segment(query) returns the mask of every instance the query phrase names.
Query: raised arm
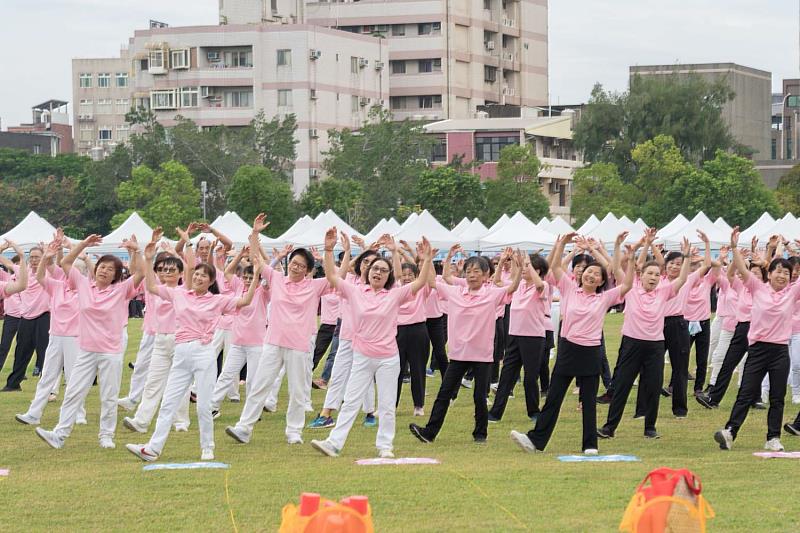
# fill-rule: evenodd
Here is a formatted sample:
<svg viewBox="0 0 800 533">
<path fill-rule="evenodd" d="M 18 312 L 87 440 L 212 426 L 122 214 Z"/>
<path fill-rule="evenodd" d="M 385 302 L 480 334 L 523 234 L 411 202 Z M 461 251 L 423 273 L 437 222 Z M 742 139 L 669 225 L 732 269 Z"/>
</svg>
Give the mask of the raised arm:
<svg viewBox="0 0 800 533">
<path fill-rule="evenodd" d="M 457 253 L 462 250 L 461 245 L 459 244 L 454 244 L 449 250 L 445 260 L 442 265 L 442 278 L 448 285 L 452 284 L 452 278 L 451 263 L 453 256 Z"/>
<path fill-rule="evenodd" d="M 551 254 L 554 258 L 551 264 L 552 273 L 557 283 L 565 273 L 565 269 L 560 259 L 563 254 L 566 244 L 572 241 L 577 234 L 578 233 L 572 232 L 560 237 L 556 242 Z"/>
<path fill-rule="evenodd" d="M 142 264 L 142 260 L 136 236 L 132 235 L 130 239 L 124 241 L 122 247 L 128 251 L 130 259 L 129 267 L 133 280 L 134 286 L 139 286 L 144 279 L 145 274 Z"/>
<path fill-rule="evenodd" d="M 391 252 L 392 256 L 392 263 L 395 279 L 399 280 L 402 275 L 402 262 L 400 254 L 398 252 L 398 247 L 393 237 L 388 234 L 386 234 L 381 237 L 380 241 L 385 248 Z"/>
<path fill-rule="evenodd" d="M 661 245 L 651 244 L 651 250 L 653 254 L 653 259 L 659 266 L 663 270 L 665 264 L 665 260 L 661 249 Z M 656 231 L 653 227 L 654 235 Z"/>
<path fill-rule="evenodd" d="M 223 248 L 226 253 L 232 249 L 233 245 L 232 241 L 228 237 L 218 230 L 214 228 L 207 223 L 202 223 L 197 226 L 201 231 L 207 233 L 211 233 L 215 238 L 223 247 Z"/>
<path fill-rule="evenodd" d="M 350 244 L 351 240 L 349 236 L 342 232 L 340 238 L 343 249 L 342 259 L 338 269 L 337 275 L 343 280 L 345 279 L 350 269 L 351 257 L 351 246 Z"/>
<path fill-rule="evenodd" d="M 24 291 L 28 285 L 28 271 L 24 251 L 14 242 L 6 239 L 7 246 L 10 246 L 20 258 L 19 266 L 16 280 L 8 283 L 5 288 L 5 294 L 10 295 Z"/>
<path fill-rule="evenodd" d="M 672 281 L 673 291 L 677 294 L 685 284 L 688 278 L 691 263 L 688 258 L 691 248 L 688 239 L 684 238 L 682 242 L 681 251 L 684 256 L 681 269 L 678 278 Z"/>
<path fill-rule="evenodd" d="M 235 274 L 238 267 L 245 254 L 249 252 L 250 248 L 247 246 L 243 246 L 228 265 L 225 267 L 224 274 L 226 281 L 230 281 Z"/>
<path fill-rule="evenodd" d="M 502 252 L 493 276 L 493 281 L 494 285 L 499 286 L 503 286 L 502 278 L 502 274 L 505 264 L 510 261 L 514 253 L 513 249 L 511 247 L 507 247 Z"/>
<path fill-rule="evenodd" d="M 617 236 L 615 240 L 613 260 L 612 261 L 612 271 L 617 283 L 625 277 L 625 271 L 622 270 L 621 263 L 622 262 L 621 255 L 621 246 L 627 237 L 629 232 L 625 231 Z M 633 265 L 629 263 L 628 271 L 636 268 Z M 629 260 L 633 261 L 633 255 Z M 607 272 L 608 268 L 606 268 Z"/>
<path fill-rule="evenodd" d="M 61 248 L 61 243 L 55 239 L 54 241 L 50 242 L 44 251 L 44 254 L 37 268 L 36 279 L 39 284 L 43 284 L 45 280 L 48 271 L 56 256 Z"/>
<path fill-rule="evenodd" d="M 617 281 L 619 289 L 619 297 L 622 298 L 632 289 L 636 269 L 633 263 L 633 256 L 635 255 L 636 249 L 640 243 L 637 243 L 633 248 L 631 252 L 631 262 L 627 270 L 622 278 L 617 278 Z M 641 253 L 646 254 L 646 247 L 643 247 Z"/>
<path fill-rule="evenodd" d="M 101 244 L 102 240 L 101 235 L 93 234 L 87 237 L 72 248 L 68 254 L 61 260 L 61 267 L 67 277 L 74 262 L 84 251 L 87 248 Z"/>
<path fill-rule="evenodd" d="M 738 225 L 733 228 L 731 236 L 731 248 L 733 252 L 733 266 L 740 275 L 743 283 L 746 283 L 751 275 L 738 248 L 738 242 L 740 233 Z"/>
<path fill-rule="evenodd" d="M 512 261 L 512 272 L 511 283 L 506 288 L 506 292 L 510 294 L 514 293 L 518 288 L 521 280 L 522 270 L 524 266 L 524 258 L 520 250 L 516 250 L 513 254 Z"/>
<path fill-rule="evenodd" d="M 533 267 L 529 262 L 525 261 L 525 267 L 527 270 L 533 281 L 533 283 L 537 291 L 541 293 L 544 289 L 545 285 L 538 272 Z"/>
<path fill-rule="evenodd" d="M 433 270 L 433 250 L 428 240 L 423 235 L 422 239 L 422 243 L 420 247 L 421 257 L 423 260 L 423 264 L 418 277 L 412 282 L 411 287 L 412 294 L 416 295 L 424 286 L 430 284 L 430 275 Z"/>
<path fill-rule="evenodd" d="M 338 274 L 335 263 L 333 253 L 337 238 L 337 231 L 335 227 L 327 229 L 324 240 L 324 273 L 331 287 L 337 288 L 342 281 Z"/>
<path fill-rule="evenodd" d="M 156 249 L 156 242 L 151 241 L 145 246 L 144 253 L 144 263 L 145 283 L 145 287 L 148 292 L 155 295 L 159 295 L 158 284 L 156 281 L 156 276 L 154 270 L 154 260 Z"/>
<path fill-rule="evenodd" d="M 253 277 L 247 291 L 236 303 L 237 308 L 245 307 L 251 304 L 256 291 L 260 284 L 260 276 L 263 265 L 259 254 L 253 254 L 252 261 L 253 273 Z"/>
</svg>

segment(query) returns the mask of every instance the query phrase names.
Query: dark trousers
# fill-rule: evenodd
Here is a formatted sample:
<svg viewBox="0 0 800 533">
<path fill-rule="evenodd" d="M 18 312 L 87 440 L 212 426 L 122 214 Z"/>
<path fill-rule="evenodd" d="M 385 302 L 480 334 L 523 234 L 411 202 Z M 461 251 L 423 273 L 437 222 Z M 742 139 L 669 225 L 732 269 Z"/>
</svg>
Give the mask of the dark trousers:
<svg viewBox="0 0 800 533">
<path fill-rule="evenodd" d="M 666 349 L 669 355 L 672 373 L 670 383 L 672 387 L 672 411 L 675 416 L 686 416 L 688 412 L 687 399 L 688 379 L 689 345 L 688 322 L 681 316 L 670 316 L 665 318 L 664 333 Z"/>
<path fill-rule="evenodd" d="M 540 391 L 547 391 L 550 383 L 550 370 L 549 366 L 550 354 L 550 350 L 555 346 L 554 341 L 554 332 L 551 330 L 547 330 L 546 332 L 540 365 L 539 375 Z"/>
<path fill-rule="evenodd" d="M 472 434 L 474 438 L 482 439 L 487 437 L 488 415 L 488 410 L 486 402 L 486 392 L 492 363 L 451 360 L 434 403 L 430 418 L 423 432 L 433 441 L 440 431 L 449 408 L 451 398 L 461 385 L 461 381 L 467 371 L 472 370 L 475 383 L 473 389 L 473 396 L 475 408 L 475 426 Z"/>
<path fill-rule="evenodd" d="M 316 338 L 313 359 L 313 369 L 316 369 L 320 361 L 328 349 L 332 341 L 336 327 L 336 324 L 320 324 Z"/>
<path fill-rule="evenodd" d="M 49 340 L 50 313 L 46 312 L 34 319 L 20 319 L 17 334 L 17 343 L 15 351 L 13 369 L 7 380 L 7 388 L 18 388 L 24 377 L 28 366 L 35 350 L 37 355 L 35 366 L 41 370 L 43 368 L 46 350 Z"/>
<path fill-rule="evenodd" d="M 564 398 L 575 376 L 554 373 L 551 377 L 551 381 L 547 398 L 534 428 L 526 434 L 538 450 L 544 450 L 549 442 L 556 425 Z M 580 376 L 581 383 L 579 396 L 582 406 L 583 435 L 582 440 L 582 450 L 591 449 L 597 449 L 596 404 L 596 397 L 599 386 L 599 376 Z"/>
<path fill-rule="evenodd" d="M 767 440 L 780 437 L 787 383 L 790 366 L 790 359 L 787 345 L 761 342 L 757 342 L 749 346 L 747 359 L 744 367 L 742 383 L 732 410 L 730 418 L 726 425 L 735 439 L 741 426 L 744 422 L 750 408 L 760 397 L 761 383 L 765 375 L 769 375 L 769 408 L 767 416 Z"/>
<path fill-rule="evenodd" d="M 20 318 L 9 315 L 5 315 L 3 322 L 2 334 L 0 338 L 0 370 L 2 370 L 13 341 L 17 333 L 20 320 Z"/>
<path fill-rule="evenodd" d="M 663 365 L 664 341 L 646 341 L 623 336 L 619 351 L 619 356 L 614 376 L 614 391 L 605 428 L 615 431 L 621 421 L 627 400 L 636 377 L 641 374 L 639 385 L 639 396 L 637 403 L 642 400 L 645 417 L 645 430 L 655 430 L 661 389 L 663 381 Z"/>
<path fill-rule="evenodd" d="M 430 342 L 425 321 L 414 324 L 398 326 L 396 338 L 399 352 L 401 369 L 408 365 L 410 369 L 411 390 L 414 407 L 423 407 L 425 395 L 426 365 Z M 403 384 L 402 371 L 398 378 L 396 407 L 399 403 Z"/>
<path fill-rule="evenodd" d="M 541 359 L 545 342 L 544 337 L 521 336 L 509 335 L 509 340 L 499 380 L 499 384 L 492 407 L 489 412 L 494 418 L 501 419 L 504 413 L 508 399 L 520 375 L 520 371 L 524 369 L 523 385 L 526 403 L 527 416 L 532 417 L 539 414 L 539 391 L 537 380 L 541 366 Z"/>
<path fill-rule="evenodd" d="M 426 326 L 431 346 L 431 359 L 430 368 L 438 368 L 442 377 L 446 373 L 448 362 L 446 350 L 447 336 L 447 314 L 440 317 L 426 319 Z"/>
<path fill-rule="evenodd" d="M 601 344 L 602 370 L 601 377 L 604 387 L 607 389 L 612 386 L 612 376 L 608 359 L 604 336 L 604 332 L 601 336 Z"/>
<path fill-rule="evenodd" d="M 711 403 L 718 405 L 724 396 L 731 381 L 734 370 L 744 357 L 748 350 L 748 335 L 750 326 L 750 322 L 739 322 L 736 326 L 734 333 L 714 385 L 710 386 L 709 395 Z"/>
<path fill-rule="evenodd" d="M 507 347 L 508 337 L 508 333 L 510 322 L 510 305 L 506 305 L 504 316 L 496 319 L 495 330 L 493 360 L 491 375 L 491 383 L 498 383 L 500 368 L 500 363 L 504 358 Z"/>
<path fill-rule="evenodd" d="M 694 344 L 696 355 L 696 368 L 694 386 L 694 391 L 703 391 L 707 372 L 710 341 L 710 319 L 700 321 L 701 331 L 694 335 L 690 335 L 689 351 Z"/>
</svg>

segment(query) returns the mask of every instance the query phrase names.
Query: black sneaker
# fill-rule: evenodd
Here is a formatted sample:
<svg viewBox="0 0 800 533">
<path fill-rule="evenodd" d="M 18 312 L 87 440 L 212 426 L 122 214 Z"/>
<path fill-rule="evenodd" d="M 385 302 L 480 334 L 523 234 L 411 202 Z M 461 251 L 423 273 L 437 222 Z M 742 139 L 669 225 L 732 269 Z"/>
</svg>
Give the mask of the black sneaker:
<svg viewBox="0 0 800 533">
<path fill-rule="evenodd" d="M 474 443 L 480 445 L 485 445 L 487 442 L 487 437 L 474 437 Z"/>
<path fill-rule="evenodd" d="M 694 381 L 695 380 L 695 376 L 690 373 L 689 373 L 687 378 L 689 382 L 690 381 Z"/>
<path fill-rule="evenodd" d="M 190 392 L 190 401 L 191 403 L 195 403 L 197 402 L 197 398 L 196 393 L 192 392 Z"/>
<path fill-rule="evenodd" d="M 709 396 L 701 393 L 702 394 L 695 394 L 695 398 L 698 403 L 707 409 L 712 409 L 715 407 Z"/>
<path fill-rule="evenodd" d="M 21 392 L 22 388 L 18 386 L 16 387 L 12 387 L 6 386 L 1 389 L 0 388 L 0 392 Z"/>
<path fill-rule="evenodd" d="M 32 374 L 33 377 L 37 377 L 40 376 L 41 372 L 39 368 L 34 366 Z"/>
<path fill-rule="evenodd" d="M 661 391 L 661 395 L 665 397 L 671 397 L 672 395 L 672 391 L 671 387 L 663 387 Z"/>
<path fill-rule="evenodd" d="M 660 439 L 660 434 L 655 430 L 645 430 L 644 435 L 645 439 Z"/>
<path fill-rule="evenodd" d="M 129 369 L 133 370 L 134 368 L 134 364 L 133 362 L 129 362 L 128 365 Z"/>
<path fill-rule="evenodd" d="M 796 436 L 800 436 L 800 426 L 799 426 L 795 424 L 788 423 L 783 426 L 784 431 L 789 434 Z"/>
<path fill-rule="evenodd" d="M 494 416 L 491 414 L 489 414 L 488 417 L 488 422 L 491 423 L 498 423 L 500 420 L 501 419 Z"/>
<path fill-rule="evenodd" d="M 430 443 L 434 440 L 426 436 L 424 432 L 424 428 L 421 427 L 416 424 L 412 423 L 408 425 L 412 434 L 423 443 Z"/>
<path fill-rule="evenodd" d="M 605 427 L 602 427 L 597 429 L 597 436 L 604 439 L 609 439 L 614 438 L 615 435 L 613 430 L 611 430 Z"/>
<path fill-rule="evenodd" d="M 610 404 L 612 400 L 612 396 L 607 392 L 606 391 L 603 395 L 599 396 L 596 400 L 598 404 Z"/>
<path fill-rule="evenodd" d="M 639 413 L 635 413 L 633 417 L 634 420 L 637 420 L 645 418 L 645 414 Z"/>
<path fill-rule="evenodd" d="M 758 410 L 764 410 L 768 409 L 768 405 L 766 403 L 759 401 L 752 403 L 752 408 Z"/>
</svg>

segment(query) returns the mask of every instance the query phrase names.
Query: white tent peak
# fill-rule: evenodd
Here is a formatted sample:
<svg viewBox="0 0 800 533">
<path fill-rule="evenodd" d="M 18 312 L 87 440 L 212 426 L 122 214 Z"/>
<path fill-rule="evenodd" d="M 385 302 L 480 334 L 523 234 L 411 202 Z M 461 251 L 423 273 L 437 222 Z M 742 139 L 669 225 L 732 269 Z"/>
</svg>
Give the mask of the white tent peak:
<svg viewBox="0 0 800 533">
<path fill-rule="evenodd" d="M 368 245 L 378 240 L 383 235 L 387 233 L 391 235 L 394 234 L 400 230 L 401 226 L 393 217 L 387 220 L 382 218 L 364 237 L 365 242 Z"/>
<path fill-rule="evenodd" d="M 506 224 L 509 220 L 509 219 L 508 215 L 504 214 L 500 217 L 499 217 L 497 221 L 488 229 L 489 233 L 496 231 L 498 229 Z"/>
<path fill-rule="evenodd" d="M 49 242 L 57 229 L 34 211 L 30 211 L 18 224 L 0 237 L 0 239 L 8 239 L 23 247 L 35 246 L 42 242 Z"/>
<path fill-rule="evenodd" d="M 575 231 L 573 227 L 562 218 L 560 216 L 556 216 L 552 220 L 548 220 L 545 216 L 537 225 L 537 226 L 554 235 L 563 235 Z"/>
<path fill-rule="evenodd" d="M 465 216 L 451 231 L 454 235 L 458 236 L 465 229 L 470 225 L 471 221 Z"/>
<path fill-rule="evenodd" d="M 138 213 L 134 211 L 129 216 L 123 223 L 110 233 L 103 237 L 103 245 L 119 245 L 124 241 L 135 235 L 139 243 L 145 243 L 150 241 L 153 229 L 144 221 Z"/>
<path fill-rule="evenodd" d="M 580 235 L 584 235 L 595 228 L 600 224 L 600 220 L 593 214 L 576 230 Z"/>
<path fill-rule="evenodd" d="M 555 241 L 556 236 L 538 226 L 518 211 L 501 227 L 489 233 L 480 239 L 480 249 L 484 251 L 496 251 L 509 246 L 529 251 L 540 249 L 551 249 Z"/>
<path fill-rule="evenodd" d="M 480 239 L 488 234 L 488 228 L 476 217 L 461 233 L 457 235 L 463 248 L 466 250 L 480 250 Z"/>
<path fill-rule="evenodd" d="M 396 240 L 404 240 L 411 244 L 417 242 L 424 236 L 428 239 L 433 247 L 442 250 L 451 246 L 460 240 L 425 209 L 412 220 L 410 216 L 394 236 Z"/>
</svg>

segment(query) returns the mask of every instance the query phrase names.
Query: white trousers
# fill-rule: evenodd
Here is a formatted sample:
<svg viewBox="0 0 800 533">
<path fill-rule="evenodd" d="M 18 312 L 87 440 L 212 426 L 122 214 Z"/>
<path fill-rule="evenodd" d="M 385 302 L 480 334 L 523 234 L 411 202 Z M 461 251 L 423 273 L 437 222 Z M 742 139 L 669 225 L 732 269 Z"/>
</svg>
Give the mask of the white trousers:
<svg viewBox="0 0 800 533">
<path fill-rule="evenodd" d="M 247 364 L 248 377 L 256 372 L 263 349 L 262 345 L 252 346 L 245 346 L 232 344 L 229 351 L 227 351 L 222 370 L 216 381 L 212 397 L 212 410 L 218 410 L 226 394 L 234 387 L 238 391 L 239 377 L 241 369 Z M 248 378 L 245 390 L 247 395 L 249 395 L 251 380 Z"/>
<path fill-rule="evenodd" d="M 800 333 L 792 335 L 789 345 L 791 362 L 789 382 L 792 388 L 792 395 L 800 395 Z"/>
<path fill-rule="evenodd" d="M 214 449 L 213 420 L 211 412 L 211 398 L 216 376 L 216 354 L 211 343 L 204 345 L 197 341 L 176 344 L 172 367 L 170 369 L 155 429 L 147 447 L 158 454 L 162 452 L 178 410 L 189 391 L 193 380 L 195 384 L 197 397 L 197 410 L 201 449 Z"/>
<path fill-rule="evenodd" d="M 734 334 L 734 332 L 721 329 L 715 348 L 711 353 L 711 373 L 709 383 L 710 386 L 716 383 L 716 379 L 720 370 Z"/>
<path fill-rule="evenodd" d="M 716 314 L 710 324 L 709 354 L 714 354 L 715 351 L 718 344 L 722 329 L 723 318 Z"/>
<path fill-rule="evenodd" d="M 48 397 L 51 391 L 57 390 L 63 368 L 66 382 L 69 382 L 76 359 L 80 351 L 77 341 L 77 337 L 70 337 L 50 335 L 45 357 L 45 361 L 40 380 L 37 385 L 34 397 L 28 409 L 27 414 L 36 419 L 40 419 L 48 402 Z M 78 420 L 87 418 L 84 406 L 81 402 L 77 416 Z"/>
<path fill-rule="evenodd" d="M 232 345 L 232 333 L 230 330 L 218 329 L 215 330 L 212 344 L 215 356 L 221 351 L 223 351 L 223 366 L 228 357 L 229 357 Z M 228 398 L 236 400 L 240 399 L 239 390 L 239 380 L 237 379 L 231 383 L 230 387 L 226 392 Z"/>
<path fill-rule="evenodd" d="M 162 399 L 174 358 L 175 348 L 175 334 L 156 334 L 154 337 L 153 348 L 146 380 L 134 420 L 140 426 L 147 427 L 151 422 Z M 175 424 L 189 426 L 189 396 L 188 391 L 183 400 L 180 404 L 176 416 Z"/>
<path fill-rule="evenodd" d="M 61 438 L 66 438 L 70 435 L 77 416 L 83 407 L 84 401 L 96 376 L 98 379 L 101 405 L 99 438 L 108 437 L 113 438 L 115 432 L 117 419 L 117 403 L 122 374 L 123 355 L 119 353 L 114 354 L 93 352 L 86 352 L 81 350 L 76 359 L 66 389 L 60 412 L 59 421 L 53 431 Z"/>
<path fill-rule="evenodd" d="M 342 404 L 348 381 L 350 378 L 354 354 L 351 340 L 340 339 L 339 348 L 338 348 L 331 373 L 331 377 L 327 385 L 326 397 L 323 406 L 324 409 L 339 410 Z M 366 391 L 363 400 L 362 410 L 366 413 L 373 413 L 375 410 L 375 396 L 374 387 L 368 387 Z"/>
<path fill-rule="evenodd" d="M 305 417 L 304 400 L 311 392 L 305 390 L 307 382 L 306 377 L 306 364 L 305 359 L 309 357 L 309 353 L 269 344 L 265 344 L 260 362 L 254 375 L 248 372 L 248 380 L 250 388 L 241 417 L 236 425 L 236 429 L 248 435 L 252 434 L 254 424 L 258 421 L 271 386 L 273 386 L 282 366 L 285 365 L 289 388 L 289 400 L 287 409 L 285 434 L 287 438 L 292 440 L 301 438 Z"/>
<path fill-rule="evenodd" d="M 397 397 L 397 387 L 400 368 L 399 353 L 389 358 L 371 358 L 355 352 L 353 356 L 352 372 L 348 381 L 343 404 L 336 426 L 331 432 L 327 440 L 337 449 L 342 449 L 358 413 L 358 409 L 368 389 L 372 388 L 373 381 L 377 383 L 378 411 L 378 429 L 375 444 L 378 450 L 392 450 L 396 424 L 395 417 L 395 405 Z"/>
<path fill-rule="evenodd" d="M 282 365 L 278 374 L 272 385 L 269 386 L 265 401 L 265 407 L 272 412 L 277 410 L 278 399 L 283 380 L 286 374 L 285 365 Z M 308 386 L 310 391 L 310 383 Z"/>
<path fill-rule="evenodd" d="M 129 392 L 127 398 L 134 403 L 140 403 L 147 378 L 154 346 L 155 335 L 151 334 L 143 333 L 141 339 L 134 365 L 134 369 L 131 376 Z"/>
</svg>

